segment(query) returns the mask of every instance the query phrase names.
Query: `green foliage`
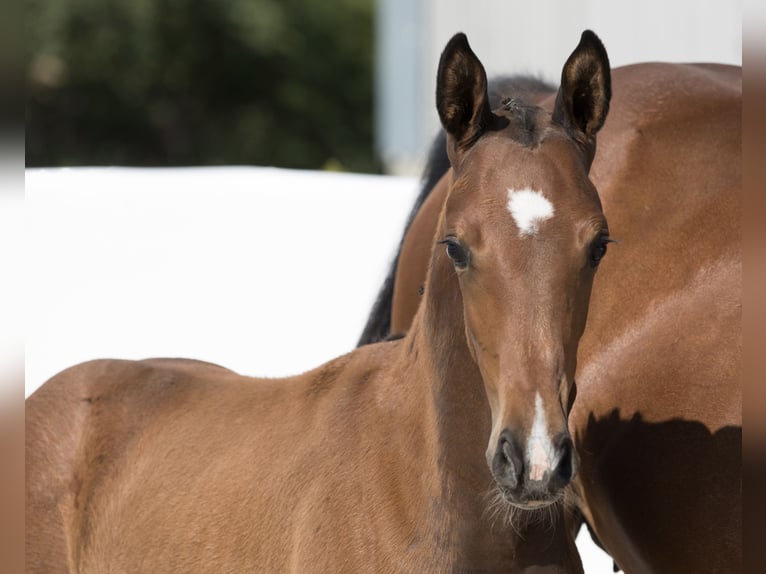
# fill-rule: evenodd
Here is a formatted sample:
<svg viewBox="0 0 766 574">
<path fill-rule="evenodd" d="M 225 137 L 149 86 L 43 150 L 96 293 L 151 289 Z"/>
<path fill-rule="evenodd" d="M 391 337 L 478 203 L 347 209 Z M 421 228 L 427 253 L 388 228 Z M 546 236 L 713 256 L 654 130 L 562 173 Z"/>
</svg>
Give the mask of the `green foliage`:
<svg viewBox="0 0 766 574">
<path fill-rule="evenodd" d="M 252 164 L 304 168 L 334 167 L 354 171 L 378 171 L 373 151 L 372 114 L 373 0 L 28 0 L 28 80 L 26 118 L 27 137 L 26 154 L 28 166 L 77 165 L 179 165 Z"/>
</svg>

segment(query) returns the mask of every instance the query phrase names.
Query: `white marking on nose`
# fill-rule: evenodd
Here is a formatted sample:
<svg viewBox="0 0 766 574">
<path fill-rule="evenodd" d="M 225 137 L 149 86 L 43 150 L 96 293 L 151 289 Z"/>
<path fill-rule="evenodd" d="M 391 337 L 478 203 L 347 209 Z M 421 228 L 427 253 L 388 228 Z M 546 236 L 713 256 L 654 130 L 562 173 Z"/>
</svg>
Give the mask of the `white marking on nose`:
<svg viewBox="0 0 766 574">
<path fill-rule="evenodd" d="M 546 417 L 540 395 L 536 392 L 535 403 L 535 417 L 527 444 L 527 455 L 529 463 L 529 479 L 535 481 L 541 481 L 546 471 L 552 468 L 552 464 L 554 452 L 553 446 L 549 438 Z"/>
<path fill-rule="evenodd" d="M 513 218 L 519 230 L 519 235 L 534 235 L 537 231 L 539 223 L 552 217 L 554 213 L 554 209 L 552 204 L 541 192 L 529 189 L 518 190 L 508 189 L 508 202 L 507 207 Z"/>
</svg>

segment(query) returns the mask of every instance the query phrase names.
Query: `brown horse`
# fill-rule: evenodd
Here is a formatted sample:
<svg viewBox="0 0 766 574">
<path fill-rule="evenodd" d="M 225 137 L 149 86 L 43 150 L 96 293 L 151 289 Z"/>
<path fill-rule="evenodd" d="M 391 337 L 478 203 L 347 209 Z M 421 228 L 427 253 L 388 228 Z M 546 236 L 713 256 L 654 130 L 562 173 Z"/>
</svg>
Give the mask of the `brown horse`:
<svg viewBox="0 0 766 574">
<path fill-rule="evenodd" d="M 364 347 L 303 375 L 281 380 L 252 379 L 211 364 L 186 360 L 98 361 L 78 365 L 55 376 L 27 400 L 27 564 L 30 571 L 95 572 L 179 571 L 410 572 L 582 572 L 582 568 L 565 519 L 562 498 L 577 466 L 566 422 L 578 342 L 584 327 L 593 278 L 608 235 L 598 196 L 587 175 L 596 135 L 606 116 L 610 94 L 608 61 L 599 39 L 587 31 L 563 68 L 563 82 L 553 114 L 517 104 L 490 111 L 485 71 L 462 34 L 452 38 L 442 55 L 437 78 L 437 108 L 448 137 L 449 156 L 455 174 L 432 241 L 428 276 L 432 286 L 405 339 Z"/>
<path fill-rule="evenodd" d="M 595 536 L 626 572 L 736 572 L 742 569 L 741 526 L 741 272 L 740 235 L 741 141 L 741 68 L 716 65 L 676 65 L 653 63 L 615 69 L 612 76 L 614 95 L 591 171 L 612 230 L 620 242 L 603 266 L 594 285 L 587 330 L 580 343 L 577 392 L 569 424 L 581 462 L 572 497 Z M 440 287 L 426 273 L 426 250 L 455 175 L 451 170 L 436 182 L 446 167 L 437 154 L 400 249 L 396 268 L 380 296 L 361 342 L 408 330 L 423 293 Z M 543 86 L 528 97 L 548 110 L 557 105 L 557 95 Z M 500 168 L 511 174 L 519 167 L 508 163 Z M 512 261 L 497 263 L 516 269 Z"/>
</svg>

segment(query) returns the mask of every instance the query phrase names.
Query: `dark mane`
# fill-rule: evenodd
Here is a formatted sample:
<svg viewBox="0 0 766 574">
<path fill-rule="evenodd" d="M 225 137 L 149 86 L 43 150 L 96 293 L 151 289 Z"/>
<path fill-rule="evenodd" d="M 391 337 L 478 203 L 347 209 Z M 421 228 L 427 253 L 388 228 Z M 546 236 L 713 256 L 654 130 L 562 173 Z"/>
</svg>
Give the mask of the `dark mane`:
<svg viewBox="0 0 766 574">
<path fill-rule="evenodd" d="M 408 217 L 396 255 L 392 262 L 387 276 L 381 288 L 357 345 L 360 346 L 385 340 L 390 336 L 392 298 L 399 255 L 404 238 L 415 216 L 433 188 L 450 166 L 446 151 L 446 139 L 444 131 L 440 130 L 431 145 L 426 165 L 421 180 L 420 192 Z M 541 79 L 531 76 L 500 76 L 490 80 L 488 84 L 488 93 L 490 100 L 490 109 L 497 110 L 502 107 L 505 112 L 512 112 L 512 117 L 517 127 L 515 136 L 522 144 L 531 145 L 539 136 L 532 111 L 537 109 L 533 101 L 540 97 L 555 93 L 556 88 Z"/>
<path fill-rule="evenodd" d="M 502 108 L 499 110 L 502 115 L 509 120 L 511 129 L 509 135 L 513 140 L 526 147 L 534 147 L 540 144 L 545 134 L 545 129 L 541 129 L 539 118 L 540 120 L 541 109 L 534 105 L 529 105 L 512 98 L 508 98 L 502 101 Z"/>
</svg>

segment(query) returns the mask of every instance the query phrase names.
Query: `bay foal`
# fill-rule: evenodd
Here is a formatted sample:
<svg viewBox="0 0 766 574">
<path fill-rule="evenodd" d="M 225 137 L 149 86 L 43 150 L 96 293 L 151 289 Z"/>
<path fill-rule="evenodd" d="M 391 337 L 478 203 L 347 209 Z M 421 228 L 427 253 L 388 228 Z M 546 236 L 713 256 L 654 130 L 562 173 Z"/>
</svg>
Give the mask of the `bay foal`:
<svg viewBox="0 0 766 574">
<path fill-rule="evenodd" d="M 97 361 L 78 365 L 55 376 L 27 400 L 27 567 L 31 572 L 581 572 L 580 561 L 563 519 L 562 495 L 577 467 L 566 421 L 578 342 L 584 327 L 592 281 L 609 234 L 596 191 L 587 175 L 597 132 L 606 117 L 609 99 L 609 65 L 600 41 L 587 32 L 564 66 L 562 87 L 552 115 L 534 107 L 508 105 L 494 112 L 489 109 L 485 71 L 462 34 L 452 38 L 441 57 L 437 81 L 437 109 L 448 136 L 448 151 L 454 174 L 432 245 L 425 302 L 405 339 L 361 348 L 302 375 L 282 380 L 251 379 L 211 364 L 187 360 Z M 487 491 L 493 492 L 502 516 L 511 509 L 527 518 L 544 509 L 553 521 L 491 519 Z"/>
</svg>

